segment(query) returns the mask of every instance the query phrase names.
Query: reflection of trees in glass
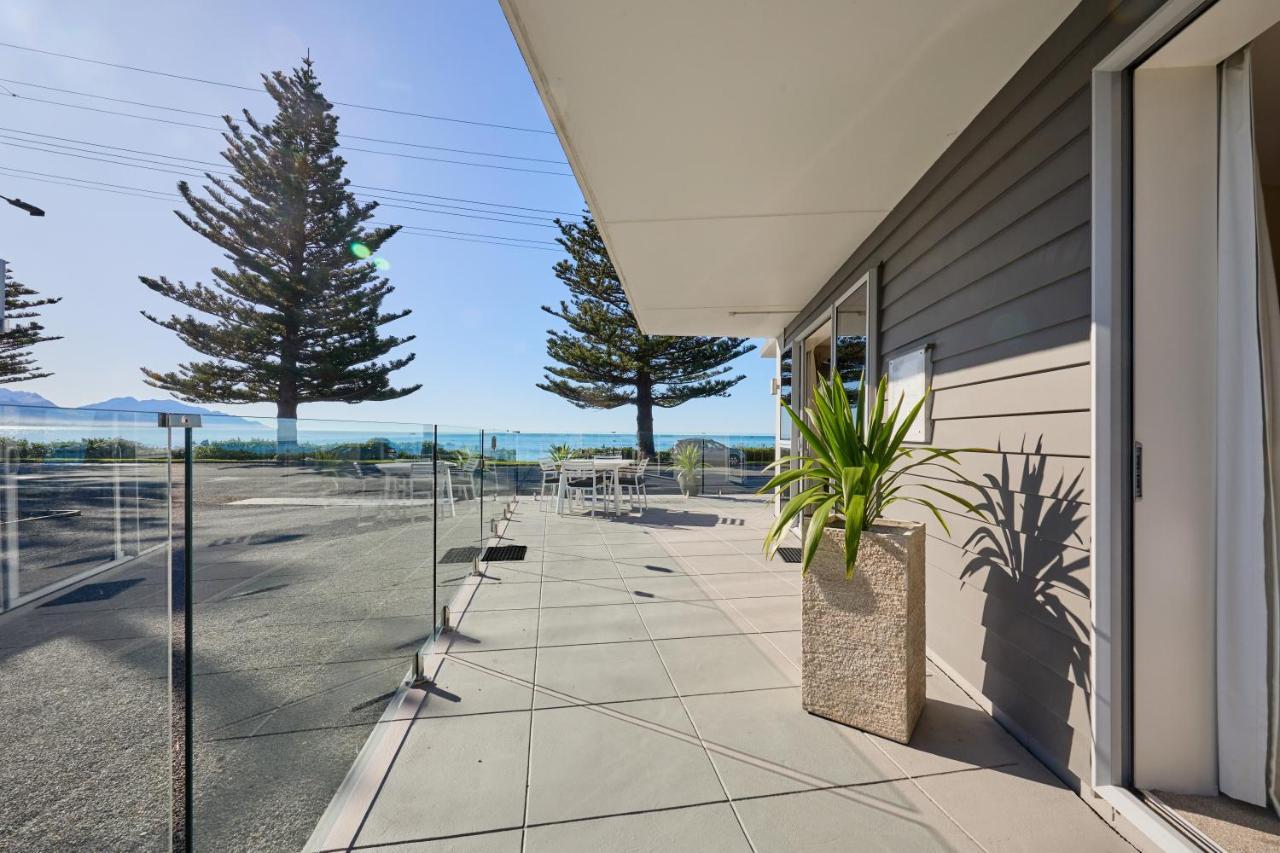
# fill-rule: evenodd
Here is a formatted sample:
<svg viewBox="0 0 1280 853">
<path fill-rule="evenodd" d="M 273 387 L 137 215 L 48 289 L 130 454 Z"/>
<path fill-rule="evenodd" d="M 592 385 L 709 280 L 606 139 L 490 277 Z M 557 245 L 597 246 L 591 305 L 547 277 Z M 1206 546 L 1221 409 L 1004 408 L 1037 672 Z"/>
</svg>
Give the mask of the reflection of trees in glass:
<svg viewBox="0 0 1280 853">
<path fill-rule="evenodd" d="M 857 400 L 866 366 L 866 347 L 867 339 L 864 334 L 854 336 L 837 336 L 836 353 L 836 365 L 839 376 L 851 400 Z"/>
<path fill-rule="evenodd" d="M 781 403 L 785 405 L 792 405 L 792 379 L 793 375 L 792 352 L 789 348 L 782 355 L 780 366 L 780 379 L 779 386 Z"/>
</svg>

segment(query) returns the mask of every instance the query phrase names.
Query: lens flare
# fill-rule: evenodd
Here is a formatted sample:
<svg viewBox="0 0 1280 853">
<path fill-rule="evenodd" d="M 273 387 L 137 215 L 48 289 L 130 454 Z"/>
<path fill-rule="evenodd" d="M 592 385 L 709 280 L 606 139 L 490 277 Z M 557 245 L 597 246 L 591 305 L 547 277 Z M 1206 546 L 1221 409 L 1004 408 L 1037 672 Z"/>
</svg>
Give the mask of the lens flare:
<svg viewBox="0 0 1280 853">
<path fill-rule="evenodd" d="M 383 272 L 390 270 L 391 264 L 388 260 L 382 257 L 374 258 L 373 263 L 376 269 Z"/>
<path fill-rule="evenodd" d="M 349 247 L 351 254 L 355 257 L 362 260 L 367 259 L 372 254 L 372 250 L 366 245 L 360 242 L 352 242 Z"/>
</svg>

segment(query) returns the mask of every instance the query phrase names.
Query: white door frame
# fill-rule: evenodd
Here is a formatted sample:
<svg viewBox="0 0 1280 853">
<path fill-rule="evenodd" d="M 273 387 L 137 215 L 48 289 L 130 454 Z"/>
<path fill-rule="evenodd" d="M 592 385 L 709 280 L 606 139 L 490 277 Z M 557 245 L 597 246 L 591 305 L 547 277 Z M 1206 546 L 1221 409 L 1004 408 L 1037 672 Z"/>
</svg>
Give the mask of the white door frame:
<svg viewBox="0 0 1280 853">
<path fill-rule="evenodd" d="M 1132 695 L 1131 597 L 1133 468 L 1132 402 L 1131 160 L 1132 70 L 1212 4 L 1214 0 L 1168 0 L 1093 70 L 1092 87 L 1092 295 L 1093 443 L 1091 463 L 1095 497 L 1092 540 L 1091 713 L 1093 731 L 1092 784 L 1095 792 L 1136 829 L 1166 850 L 1196 850 L 1186 838 L 1172 828 L 1131 791 Z"/>
</svg>

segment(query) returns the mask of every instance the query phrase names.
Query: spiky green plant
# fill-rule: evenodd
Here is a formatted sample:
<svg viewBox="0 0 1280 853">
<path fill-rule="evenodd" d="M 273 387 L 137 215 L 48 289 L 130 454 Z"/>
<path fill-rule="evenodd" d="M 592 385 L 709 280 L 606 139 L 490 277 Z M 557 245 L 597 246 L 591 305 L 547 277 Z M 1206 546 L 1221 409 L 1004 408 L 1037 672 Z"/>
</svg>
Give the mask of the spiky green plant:
<svg viewBox="0 0 1280 853">
<path fill-rule="evenodd" d="M 806 453 L 783 457 L 769 467 L 782 470 L 758 491 L 762 493 L 799 483 L 800 491 L 787 500 L 765 538 L 765 551 L 772 557 L 793 520 L 805 510 L 811 510 L 802 550 L 802 571 L 808 571 L 825 527 L 842 519 L 845 533 L 844 558 L 847 578 L 853 576 L 861 533 L 878 520 L 889 506 L 900 501 L 926 507 L 949 534 L 949 529 L 937 506 L 927 497 L 903 493 L 908 485 L 938 494 L 979 516 L 984 515 L 973 503 L 946 489 L 920 482 L 902 483 L 902 475 L 922 469 L 940 469 L 962 485 L 973 487 L 958 471 L 954 451 L 932 448 L 902 447 L 906 436 L 928 397 L 928 393 L 903 415 L 901 399 L 886 416 L 887 378 L 882 377 L 868 417 L 859 416 L 868 410 L 869 385 L 862 385 L 855 414 L 842 383 L 819 379 L 812 406 L 806 408 L 804 419 L 789 406 L 783 406 L 803 441 Z"/>
<path fill-rule="evenodd" d="M 699 471 L 702 461 L 702 450 L 699 444 L 688 442 L 672 451 L 672 466 L 678 471 L 691 477 Z"/>
<path fill-rule="evenodd" d="M 548 447 L 548 453 L 552 460 L 558 464 L 563 461 L 572 457 L 574 452 L 572 447 L 567 444 L 555 444 Z"/>
</svg>

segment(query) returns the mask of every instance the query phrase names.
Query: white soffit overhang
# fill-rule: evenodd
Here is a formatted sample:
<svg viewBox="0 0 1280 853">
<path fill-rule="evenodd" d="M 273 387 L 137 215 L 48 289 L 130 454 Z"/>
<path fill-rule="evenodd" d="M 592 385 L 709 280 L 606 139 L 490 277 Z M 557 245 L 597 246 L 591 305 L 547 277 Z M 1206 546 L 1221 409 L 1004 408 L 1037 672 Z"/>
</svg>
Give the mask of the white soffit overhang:
<svg viewBox="0 0 1280 853">
<path fill-rule="evenodd" d="M 1075 6 L 1073 0 L 500 0 L 507 18 L 643 327 L 649 333 L 772 336 L 810 299 Z"/>
</svg>

